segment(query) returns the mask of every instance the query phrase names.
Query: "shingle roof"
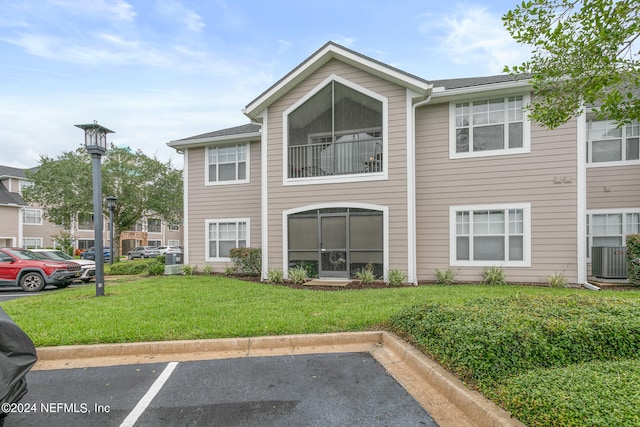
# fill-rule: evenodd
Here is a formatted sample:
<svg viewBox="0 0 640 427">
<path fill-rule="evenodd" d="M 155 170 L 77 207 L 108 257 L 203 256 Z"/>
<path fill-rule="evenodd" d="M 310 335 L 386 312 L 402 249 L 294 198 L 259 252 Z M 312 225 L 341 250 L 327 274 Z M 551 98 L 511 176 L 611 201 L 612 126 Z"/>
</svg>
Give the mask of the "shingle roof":
<svg viewBox="0 0 640 427">
<path fill-rule="evenodd" d="M 20 194 L 11 192 L 8 191 L 4 185 L 0 184 L 0 205 L 9 205 L 9 204 L 26 206 L 26 204 L 22 198 Z"/>
<path fill-rule="evenodd" d="M 529 76 L 523 75 L 513 76 L 515 75 L 502 74 L 504 75 L 499 75 L 476 77 L 450 79 L 436 80 L 430 82 L 435 86 L 433 87 L 443 87 L 447 90 L 469 87 L 475 87 L 484 85 L 527 80 Z"/>
<path fill-rule="evenodd" d="M 21 178 L 24 179 L 26 178 L 25 171 L 25 169 L 16 168 L 12 167 L 4 166 L 0 165 L 0 178 L 5 177 Z"/>
<path fill-rule="evenodd" d="M 229 136 L 255 133 L 260 132 L 261 126 L 257 124 L 250 123 L 244 125 L 232 127 L 190 137 L 181 139 L 173 142 L 189 140 L 206 139 Z"/>
</svg>

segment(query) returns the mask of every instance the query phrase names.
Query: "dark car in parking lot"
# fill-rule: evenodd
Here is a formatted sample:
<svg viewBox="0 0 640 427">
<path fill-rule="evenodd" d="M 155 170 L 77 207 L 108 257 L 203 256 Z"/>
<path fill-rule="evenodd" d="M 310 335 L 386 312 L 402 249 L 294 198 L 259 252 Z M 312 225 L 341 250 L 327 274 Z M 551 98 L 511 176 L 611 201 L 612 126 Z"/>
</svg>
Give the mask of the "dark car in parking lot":
<svg viewBox="0 0 640 427">
<path fill-rule="evenodd" d="M 128 252 L 127 257 L 130 260 L 137 258 L 143 259 L 146 258 L 151 258 L 156 257 L 161 255 L 161 251 L 157 247 L 151 246 L 138 246 Z"/>
<path fill-rule="evenodd" d="M 73 280 L 79 279 L 82 273 L 81 267 L 78 263 L 70 261 L 53 261 L 35 252 L 19 248 L 2 248 L 0 251 L 0 286 L 21 286 L 26 292 L 37 292 L 42 290 L 48 285 L 54 285 L 59 288 L 64 288 L 70 285 Z"/>
<path fill-rule="evenodd" d="M 88 250 L 81 254 L 81 259 L 94 260 L 95 262 L 95 248 L 91 246 Z M 111 257 L 110 249 L 106 248 L 103 251 L 103 256 L 105 261 L 109 261 Z"/>
</svg>

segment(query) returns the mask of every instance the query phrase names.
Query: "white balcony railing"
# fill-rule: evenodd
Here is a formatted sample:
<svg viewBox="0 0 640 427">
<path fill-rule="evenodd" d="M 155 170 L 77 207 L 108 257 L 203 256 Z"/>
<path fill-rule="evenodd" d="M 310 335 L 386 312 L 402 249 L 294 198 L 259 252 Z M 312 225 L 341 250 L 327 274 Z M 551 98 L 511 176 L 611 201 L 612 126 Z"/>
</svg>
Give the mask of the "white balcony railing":
<svg viewBox="0 0 640 427">
<path fill-rule="evenodd" d="M 320 176 L 353 174 L 383 172 L 382 155 L 382 142 L 380 138 L 373 137 L 368 139 L 350 140 L 346 141 L 328 142 L 296 146 L 290 146 L 288 150 L 289 170 L 289 178 L 315 177 Z"/>
</svg>

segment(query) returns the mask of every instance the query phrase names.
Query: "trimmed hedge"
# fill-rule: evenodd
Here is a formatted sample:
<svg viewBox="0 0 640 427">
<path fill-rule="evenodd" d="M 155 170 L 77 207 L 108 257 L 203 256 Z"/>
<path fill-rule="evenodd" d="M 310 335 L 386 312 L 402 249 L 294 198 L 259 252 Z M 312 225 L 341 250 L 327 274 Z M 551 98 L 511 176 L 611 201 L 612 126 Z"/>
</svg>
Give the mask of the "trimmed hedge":
<svg viewBox="0 0 640 427">
<path fill-rule="evenodd" d="M 640 360 L 626 360 L 611 362 L 593 362 L 556 369 L 536 369 L 510 379 L 496 391 L 497 401 L 521 421 L 531 427 L 538 426 L 640 426 Z"/>
<path fill-rule="evenodd" d="M 577 363 L 599 360 L 603 361 L 636 358 L 640 355 L 640 302 L 620 299 L 573 295 L 567 296 L 518 296 L 497 299 L 485 298 L 473 300 L 461 305 L 450 305 L 434 304 L 412 307 L 391 318 L 389 327 L 402 335 L 407 336 L 444 366 L 453 372 L 463 380 L 477 387 L 490 396 L 494 387 L 508 378 L 522 374 L 532 369 L 564 367 Z"/>
<path fill-rule="evenodd" d="M 632 235 L 628 235 L 626 240 L 627 256 L 627 268 L 628 278 L 629 282 L 635 285 L 640 286 L 640 234 L 636 234 Z"/>
<path fill-rule="evenodd" d="M 241 247 L 239 248 L 232 248 L 230 251 L 230 257 L 233 263 L 233 272 L 236 273 L 251 275 L 261 275 L 261 248 L 249 248 Z"/>
<path fill-rule="evenodd" d="M 133 261 L 127 261 L 114 263 L 109 269 L 107 274 L 112 275 L 136 275 L 149 272 L 149 264 L 156 262 L 159 262 L 152 258 L 150 259 L 139 260 Z"/>
</svg>

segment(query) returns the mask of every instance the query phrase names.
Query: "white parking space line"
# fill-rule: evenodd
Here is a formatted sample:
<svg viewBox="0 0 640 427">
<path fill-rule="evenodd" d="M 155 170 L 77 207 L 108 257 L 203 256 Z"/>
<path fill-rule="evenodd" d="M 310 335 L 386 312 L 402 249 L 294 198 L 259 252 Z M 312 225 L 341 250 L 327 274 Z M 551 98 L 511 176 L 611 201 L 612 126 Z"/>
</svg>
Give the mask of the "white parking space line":
<svg viewBox="0 0 640 427">
<path fill-rule="evenodd" d="M 120 427 L 132 427 L 148 406 L 163 386 L 179 362 L 170 362 L 162 373 L 157 379 L 131 412 L 120 425 Z"/>
</svg>

